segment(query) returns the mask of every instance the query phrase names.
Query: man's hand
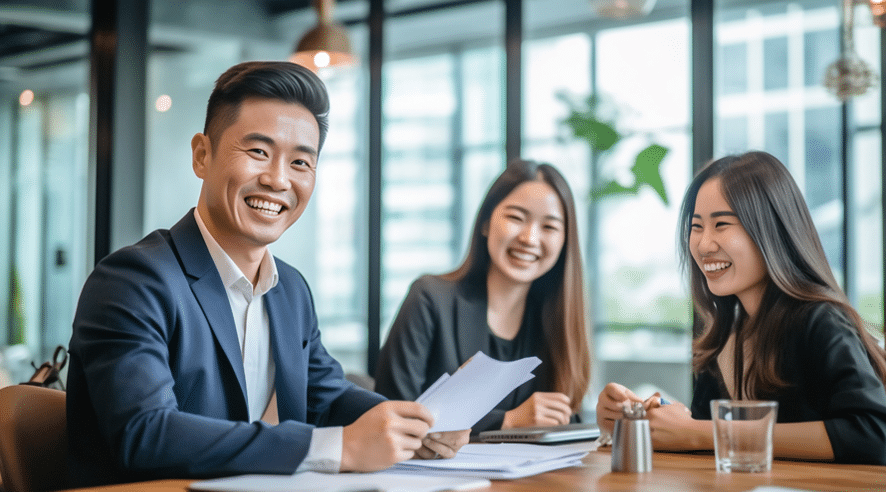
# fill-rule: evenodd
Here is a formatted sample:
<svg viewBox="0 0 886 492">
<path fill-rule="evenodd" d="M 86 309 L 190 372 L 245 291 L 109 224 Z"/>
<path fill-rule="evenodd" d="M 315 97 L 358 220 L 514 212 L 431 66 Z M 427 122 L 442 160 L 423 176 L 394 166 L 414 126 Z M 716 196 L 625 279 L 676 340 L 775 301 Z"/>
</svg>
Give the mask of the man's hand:
<svg viewBox="0 0 886 492">
<path fill-rule="evenodd" d="M 631 402 L 643 402 L 643 400 L 625 387 L 616 383 L 609 383 L 604 388 L 599 396 L 596 409 L 597 422 L 602 431 L 612 434 L 616 420 L 623 418 L 623 407 Z"/>
<path fill-rule="evenodd" d="M 387 401 L 379 404 L 365 413 L 352 424 L 343 428 L 343 440 L 342 457 L 340 470 L 364 472 L 381 470 L 401 461 L 412 458 L 417 450 L 422 447 L 422 441 L 433 424 L 433 418 L 429 410 L 419 403 L 404 401 Z"/>
<path fill-rule="evenodd" d="M 503 429 L 522 427 L 564 425 L 568 424 L 572 414 L 569 397 L 562 393 L 544 392 L 535 392 L 529 398 L 516 408 L 506 412 L 502 425 Z"/>
<path fill-rule="evenodd" d="M 427 435 L 422 441 L 422 447 L 416 451 L 416 455 L 420 458 L 425 459 L 450 458 L 454 457 L 459 449 L 465 444 L 469 443 L 470 429 L 460 431 L 436 432 Z"/>
</svg>

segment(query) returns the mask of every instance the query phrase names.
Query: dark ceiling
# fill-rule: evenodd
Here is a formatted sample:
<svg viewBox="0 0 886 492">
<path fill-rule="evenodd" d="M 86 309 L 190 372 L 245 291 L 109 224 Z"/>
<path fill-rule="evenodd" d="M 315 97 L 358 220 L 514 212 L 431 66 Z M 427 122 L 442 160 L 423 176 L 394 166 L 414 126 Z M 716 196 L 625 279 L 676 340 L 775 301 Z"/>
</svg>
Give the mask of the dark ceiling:
<svg viewBox="0 0 886 492">
<path fill-rule="evenodd" d="M 293 10 L 298 10 L 308 8 L 312 6 L 314 0 L 264 0 L 268 14 L 273 16 Z"/>
<path fill-rule="evenodd" d="M 311 8 L 315 0 L 263 0 L 268 14 L 273 16 L 295 10 L 299 10 Z M 338 4 L 349 3 L 360 1 L 368 2 L 370 0 L 336 0 Z"/>
<path fill-rule="evenodd" d="M 72 43 L 85 38 L 86 36 L 74 33 L 54 31 L 27 26 L 20 26 L 0 23 L 0 59 L 13 56 Z"/>
<path fill-rule="evenodd" d="M 81 50 L 66 50 L 71 53 L 53 57 L 31 57 L 23 55 L 38 53 L 45 53 L 52 50 L 60 49 L 64 53 L 65 47 L 87 41 L 87 34 L 58 30 L 53 30 L 33 25 L 19 25 L 0 21 L 0 67 L 11 67 L 22 70 L 36 70 L 50 66 L 72 62 L 81 59 L 84 55 Z M 272 17 L 292 11 L 311 8 L 314 0 L 263 0 L 267 15 Z M 176 51 L 174 47 L 153 46 L 152 51 Z M 341 2 L 354 0 L 338 0 Z"/>
</svg>

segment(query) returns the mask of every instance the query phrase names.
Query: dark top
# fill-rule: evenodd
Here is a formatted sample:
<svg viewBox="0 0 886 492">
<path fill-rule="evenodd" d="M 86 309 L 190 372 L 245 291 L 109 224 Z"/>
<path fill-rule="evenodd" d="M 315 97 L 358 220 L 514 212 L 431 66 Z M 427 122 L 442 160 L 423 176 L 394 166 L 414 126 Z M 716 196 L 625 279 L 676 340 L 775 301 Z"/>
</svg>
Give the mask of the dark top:
<svg viewBox="0 0 886 492">
<path fill-rule="evenodd" d="M 468 359 L 480 350 L 496 360 L 510 361 L 537 355 L 543 362 L 535 372 L 536 377 L 520 386 L 510 394 L 472 428 L 472 434 L 501 428 L 505 412 L 518 406 L 536 391 L 553 391 L 546 384 L 544 350 L 538 308 L 528 301 L 521 328 L 514 340 L 506 340 L 496 337 L 488 328 L 486 293 L 463 283 L 452 283 L 437 276 L 425 275 L 414 281 L 402 305 L 380 354 L 375 376 L 377 392 L 391 399 L 414 400 L 444 373 L 452 374 Z"/>
<path fill-rule="evenodd" d="M 760 398 L 778 401 L 777 423 L 823 421 L 832 446 L 836 462 L 886 465 L 886 391 L 869 360 L 857 331 L 846 317 L 833 304 L 821 303 L 809 310 L 809 314 L 798 319 L 797 324 L 788 331 L 780 367 L 780 375 L 791 385 L 774 396 Z M 693 418 L 711 420 L 710 400 L 730 398 L 721 374 L 714 363 L 712 368 L 699 373 L 691 407 Z"/>
</svg>

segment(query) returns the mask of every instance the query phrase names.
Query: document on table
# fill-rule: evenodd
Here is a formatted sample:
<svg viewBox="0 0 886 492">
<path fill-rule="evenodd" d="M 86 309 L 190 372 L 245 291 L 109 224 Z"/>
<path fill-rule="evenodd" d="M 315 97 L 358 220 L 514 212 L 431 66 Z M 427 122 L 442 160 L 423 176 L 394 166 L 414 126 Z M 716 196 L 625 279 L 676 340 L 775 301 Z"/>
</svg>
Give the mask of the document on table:
<svg viewBox="0 0 886 492">
<path fill-rule="evenodd" d="M 487 479 L 472 477 L 439 476 L 414 473 L 407 474 L 386 472 L 325 474 L 316 472 L 304 472 L 291 475 L 246 475 L 214 479 L 195 482 L 189 485 L 189 490 L 199 492 L 312 492 L 316 491 L 333 492 L 428 492 L 460 490 L 487 487 L 491 482 Z"/>
<path fill-rule="evenodd" d="M 412 459 L 395 465 L 388 471 L 413 474 L 424 474 L 465 477 L 476 477 L 490 479 L 513 479 L 529 476 L 556 469 L 581 465 L 581 459 L 588 454 L 588 450 L 569 445 L 559 446 L 514 443 L 484 444 L 468 444 L 462 447 L 453 459 L 426 460 Z"/>
<path fill-rule="evenodd" d="M 509 362 L 504 362 L 493 359 L 478 351 L 472 358 L 452 375 L 444 374 L 416 400 L 428 408 L 434 417 L 434 425 L 428 432 L 442 432 L 469 429 L 488 413 L 510 393 L 516 388 L 534 377 L 532 372 L 542 361 L 537 357 L 531 357 Z"/>
</svg>

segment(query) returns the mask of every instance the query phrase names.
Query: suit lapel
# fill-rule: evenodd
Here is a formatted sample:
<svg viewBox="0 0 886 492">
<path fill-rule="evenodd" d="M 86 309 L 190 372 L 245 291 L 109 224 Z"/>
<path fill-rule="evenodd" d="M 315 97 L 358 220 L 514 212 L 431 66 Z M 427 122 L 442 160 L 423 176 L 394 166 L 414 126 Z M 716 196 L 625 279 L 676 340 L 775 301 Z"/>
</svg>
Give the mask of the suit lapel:
<svg viewBox="0 0 886 492">
<path fill-rule="evenodd" d="M 459 354 L 459 360 L 464 361 L 476 354 L 477 350 L 488 354 L 490 350 L 487 323 L 487 303 L 485 294 L 470 288 L 463 283 L 459 283 L 456 289 L 455 315 Z"/>
<path fill-rule="evenodd" d="M 220 360 L 226 359 L 236 375 L 242 393 L 244 409 L 246 412 L 246 389 L 243 363 L 231 307 L 219 273 L 210 255 L 196 222 L 193 209 L 169 231 L 180 258 L 185 272 L 188 276 L 191 288 L 224 355 Z"/>
<path fill-rule="evenodd" d="M 269 320 L 271 348 L 276 367 L 275 376 L 275 387 L 277 391 L 277 403 L 280 420 L 295 419 L 303 422 L 306 417 L 306 403 L 305 399 L 307 376 L 304 369 L 307 365 L 298 355 L 306 357 L 309 352 L 305 349 L 302 331 L 295 328 L 299 324 L 292 321 L 303 318 L 295 311 L 291 296 L 287 296 L 285 289 L 286 284 L 281 277 L 277 285 L 264 295 L 264 301 Z M 286 356 L 281 355 L 285 352 Z"/>
</svg>

